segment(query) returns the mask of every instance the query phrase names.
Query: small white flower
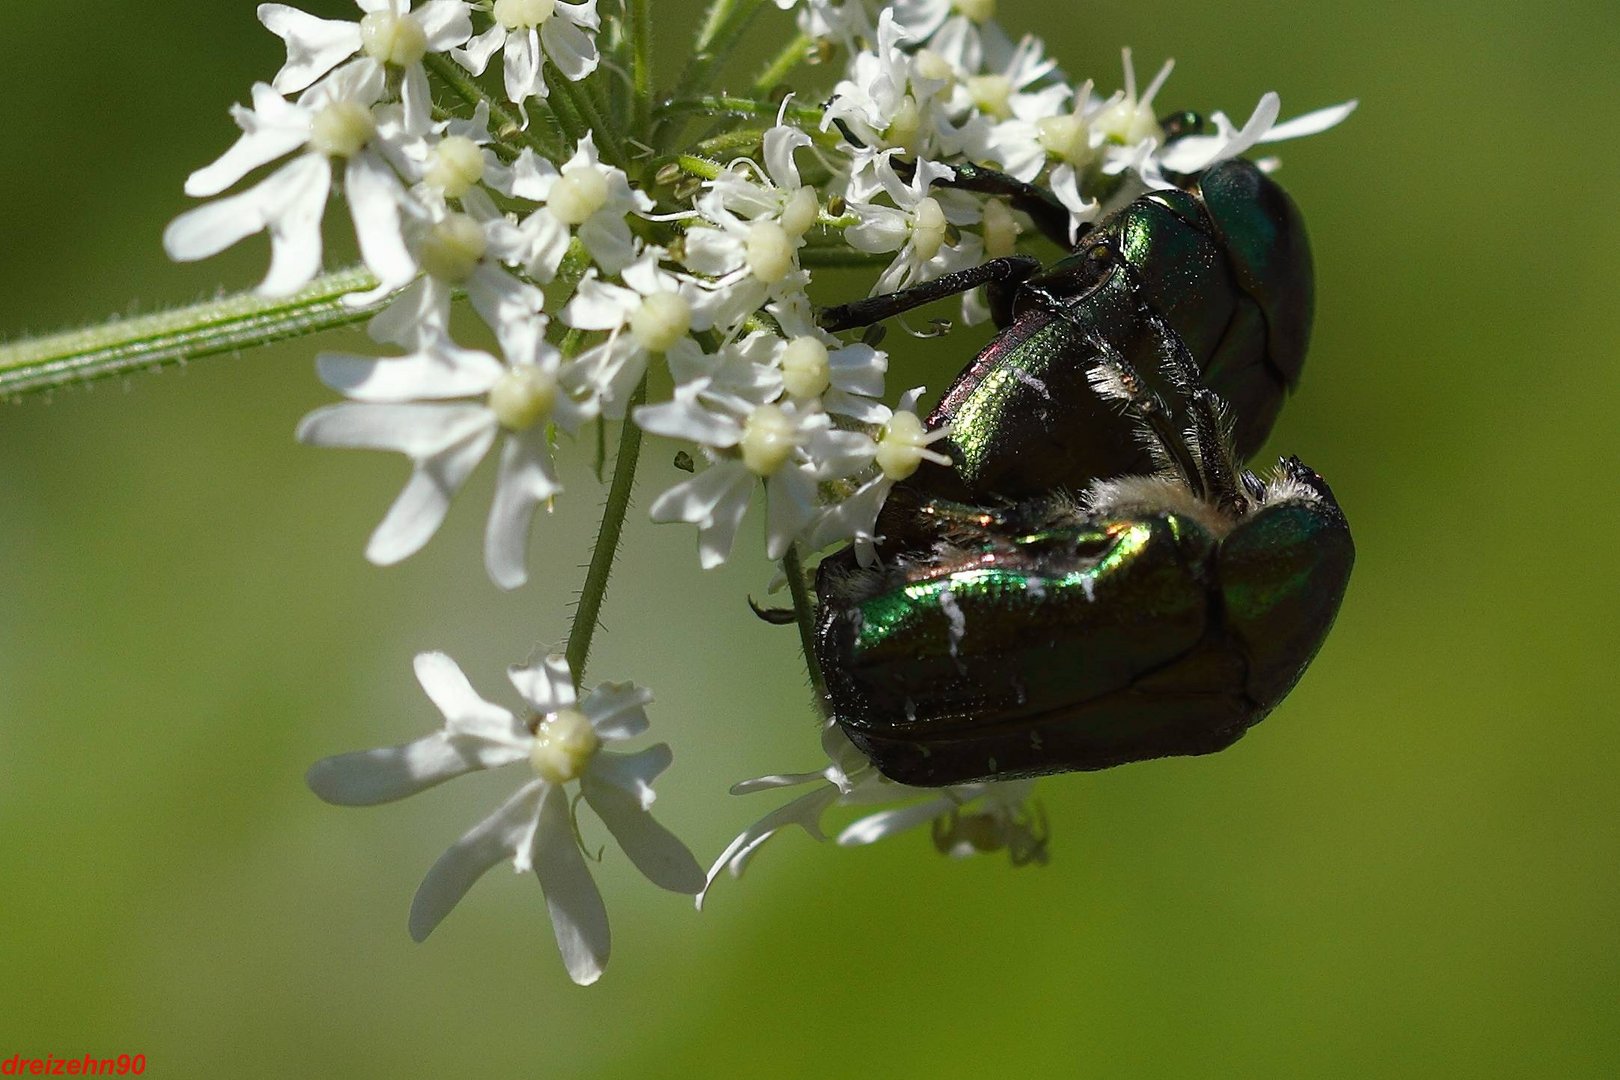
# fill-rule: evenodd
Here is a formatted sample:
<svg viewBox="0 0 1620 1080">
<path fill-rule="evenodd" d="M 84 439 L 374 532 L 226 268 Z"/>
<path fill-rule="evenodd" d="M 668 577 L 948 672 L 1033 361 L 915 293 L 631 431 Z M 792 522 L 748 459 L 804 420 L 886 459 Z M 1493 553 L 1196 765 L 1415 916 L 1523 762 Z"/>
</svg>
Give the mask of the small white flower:
<svg viewBox="0 0 1620 1080">
<path fill-rule="evenodd" d="M 188 195 L 206 197 L 220 194 L 251 171 L 298 151 L 302 152 L 252 188 L 190 210 L 171 222 L 164 234 L 165 250 L 177 262 L 207 258 L 260 231 L 269 230 L 272 248 L 271 269 L 256 290 L 263 296 L 285 296 L 306 284 L 319 272 L 322 250 L 321 224 L 332 183 L 334 162 L 343 162 L 343 182 L 363 260 L 384 285 L 394 289 L 412 279 L 415 270 L 401 233 L 401 214 L 409 198 L 380 145 L 383 135 L 372 107 L 384 94 L 383 72 L 379 66 L 354 64 L 339 70 L 291 104 L 264 83 L 253 86 L 253 109 L 233 107 L 232 116 L 244 134 L 217 161 L 191 174 L 184 187 Z"/>
<path fill-rule="evenodd" d="M 880 13 L 875 46 L 851 56 L 847 77 L 837 84 L 823 114 L 823 130 L 839 121 L 868 149 L 896 148 L 920 157 L 940 157 L 959 149 L 960 140 L 946 113 L 947 70 L 945 79 L 927 77 L 901 44 L 910 42 L 904 29 L 895 21 L 893 9 L 885 7 Z"/>
<path fill-rule="evenodd" d="M 663 249 L 651 248 L 622 272 L 623 286 L 604 281 L 593 272 L 586 275 L 561 315 L 562 322 L 578 329 L 610 332 L 609 339 L 581 354 L 578 362 L 600 394 L 605 416 L 616 419 L 624 416 L 624 408 L 653 355 L 664 356 L 671 368 L 700 363 L 696 356 L 701 350 L 689 332 L 710 329 L 722 298 L 693 279 L 663 270 L 659 264 L 667 254 Z"/>
<path fill-rule="evenodd" d="M 408 455 L 414 467 L 409 481 L 369 541 L 366 557 L 380 566 L 399 562 L 424 546 L 446 516 L 452 497 L 504 432 L 497 484 L 486 532 L 485 561 L 492 580 L 504 588 L 513 589 L 527 581 L 524 553 L 534 511 L 561 491 L 551 459 L 550 426 L 572 433 L 595 412 L 595 403 L 556 349 L 544 341 L 545 319 L 537 315 L 508 327 L 502 336 L 506 363 L 480 351 L 457 347 L 447 339 L 428 339 L 418 350 L 396 359 L 323 353 L 316 362 L 321 379 L 353 400 L 315 410 L 300 421 L 297 438 L 312 445 L 393 450 Z"/>
<path fill-rule="evenodd" d="M 919 157 L 910 183 L 900 180 L 891 162 L 894 152 L 890 149 L 871 158 L 871 169 L 894 205 L 889 206 L 873 202 L 850 202 L 850 209 L 861 219 L 845 231 L 846 240 L 858 250 L 870 253 L 896 252 L 895 258 L 880 276 L 872 291 L 874 295 L 888 293 L 982 262 L 982 245 L 978 236 L 958 232 L 959 227 L 977 224 L 981 215 L 975 201 L 964 192 L 950 190 L 930 191 L 934 181 L 954 179 L 954 169 Z"/>
<path fill-rule="evenodd" d="M 1263 95 L 1251 116 L 1241 129 L 1237 129 L 1224 113 L 1217 111 L 1211 118 L 1217 129 L 1216 134 L 1187 136 L 1177 140 L 1157 156 L 1157 164 L 1163 170 L 1185 173 L 1202 171 L 1221 161 L 1237 157 L 1255 146 L 1316 134 L 1335 126 L 1348 117 L 1358 104 L 1355 100 L 1313 111 L 1280 124 L 1276 122 L 1280 109 L 1280 99 L 1273 91 Z"/>
<path fill-rule="evenodd" d="M 866 442 L 866 457 L 873 471 L 848 497 L 824 509 L 806 535 L 805 547 L 813 551 L 842 540 L 853 540 L 858 560 L 864 567 L 876 563 L 875 544 L 880 539 L 875 532 L 876 522 L 893 485 L 912 476 L 925 460 L 944 466 L 952 465 L 950 456 L 928 447 L 950 434 L 949 425 L 929 431 L 915 408 L 924 388 L 916 387 L 904 394 L 895 410 L 882 409 L 877 435 Z"/>
<path fill-rule="evenodd" d="M 635 866 L 654 884 L 677 893 L 698 894 L 705 876 L 688 849 L 649 814 L 655 797 L 651 782 L 671 763 L 670 747 L 661 743 L 628 755 L 604 748 L 644 733 L 651 693 L 630 683 L 602 683 L 580 699 L 565 657 L 555 654 L 532 666 L 510 668 L 509 677 L 528 708 L 521 716 L 482 699 L 450 656 L 430 652 L 416 656 L 417 680 L 445 718 L 443 730 L 401 746 L 339 755 L 316 763 L 307 773 L 308 784 L 320 798 L 338 805 L 372 805 L 397 800 L 474 771 L 526 762 L 532 774 L 508 801 L 449 848 L 429 870 L 412 903 L 408 927 L 414 940 L 423 941 L 487 870 L 509 858 L 519 873 L 534 871 L 544 894 L 560 951 L 571 978 L 582 986 L 597 981 L 609 960 L 610 938 L 605 908 L 581 850 L 566 785 L 574 782 Z"/>
<path fill-rule="evenodd" d="M 833 722 L 823 727 L 822 745 L 829 761 L 820 771 L 765 776 L 733 785 L 732 795 L 813 784 L 812 789 L 771 812 L 735 837 L 710 868 L 704 888 L 696 897 L 698 908 L 723 870 L 738 878 L 757 849 L 782 830 L 796 824 L 819 842 L 827 839 L 822 824 L 826 811 L 838 806 L 868 806 L 890 802 L 903 805 L 862 816 L 837 834 L 839 846 L 861 846 L 925 825 L 931 825 L 936 849 L 953 858 L 1005 850 L 1014 865 L 1047 862 L 1045 819 L 1029 806 L 1034 780 L 975 783 L 942 788 L 918 788 L 891 781 L 872 766 Z"/>
<path fill-rule="evenodd" d="M 305 89 L 355 53 L 361 53 L 361 63 L 381 70 L 385 66 L 402 72 L 400 92 L 404 105 L 406 129 L 416 135 L 426 131 L 431 121 L 431 94 L 422 60 L 426 54 L 447 52 L 467 41 L 472 32 L 469 5 L 463 0 L 428 0 L 413 10 L 411 0 L 356 0 L 364 15 L 357 23 L 322 19 L 281 3 L 260 4 L 257 14 L 262 24 L 285 41 L 289 57 L 270 85 L 284 95 Z"/>
<path fill-rule="evenodd" d="M 547 98 L 548 92 L 542 68 L 548 59 L 568 81 L 578 81 L 592 73 L 600 62 L 594 35 L 600 26 L 596 0 L 570 4 L 559 0 L 494 0 L 491 11 L 495 24 L 455 53 L 455 58 L 475 76 L 483 74 L 495 52 L 502 51 L 504 82 L 508 99 L 522 106 L 531 97 Z"/>
<path fill-rule="evenodd" d="M 707 450 L 711 466 L 666 491 L 649 508 L 654 522 L 688 522 L 698 526 L 700 563 L 706 569 L 721 565 L 729 556 L 756 484 L 763 480 L 767 496 L 766 555 L 779 560 L 817 513 L 817 483 L 859 469 L 867 437 L 859 433 L 834 430 L 826 412 L 787 402 L 757 404 L 743 398 L 705 392 L 705 385 L 698 383 L 682 388 L 671 403 L 637 408 L 634 422 L 649 432 L 694 441 Z"/>
<path fill-rule="evenodd" d="M 577 235 L 597 266 L 610 275 L 620 274 L 637 256 L 635 240 L 626 220 L 629 214 L 646 214 L 653 209 L 652 199 L 632 186 L 623 170 L 601 163 L 590 132 L 578 142 L 575 154 L 559 169 L 526 148 L 515 164 L 511 195 L 546 204 L 523 221 L 520 227 L 526 247 L 522 260 L 527 272 L 538 281 L 551 281 L 573 237 Z"/>
<path fill-rule="evenodd" d="M 1000 66 L 1013 51 L 1013 45 L 995 19 L 997 0 L 895 0 L 893 7 L 895 20 L 913 40 L 923 44 L 961 70 L 975 73 L 985 66 Z"/>
<path fill-rule="evenodd" d="M 798 256 L 806 232 L 817 222 L 821 207 L 815 187 L 803 184 L 793 157 L 794 150 L 812 144 L 809 135 L 794 127 L 778 123 L 763 135 L 764 169 L 748 159 L 739 160 L 706 185 L 707 190 L 696 201 L 697 211 L 709 224 L 690 225 L 685 235 L 683 261 L 692 271 L 715 278 L 711 287 L 724 294 L 727 302 L 718 316 L 719 324 L 731 327 L 767 301 L 802 292 L 809 277 L 800 268 Z"/>
<path fill-rule="evenodd" d="M 502 264 L 518 260 L 523 249 L 522 238 L 482 188 L 466 190 L 460 199 L 465 212 L 455 211 L 430 194 L 414 209 L 407 228 L 409 251 L 421 275 L 372 320 L 370 330 L 376 339 L 414 349 L 431 338 L 448 338 L 452 299 L 457 289 L 464 290 L 476 313 L 500 336 L 540 311 L 545 297 L 539 289 L 518 279 Z M 345 302 L 361 306 L 377 301 L 392 285 L 345 297 Z"/>
<path fill-rule="evenodd" d="M 817 398 L 827 412 L 867 423 L 882 424 L 890 414 L 878 399 L 883 396 L 888 360 L 884 352 L 862 342 L 846 343 L 819 328 L 808 298 L 797 293 L 769 306 L 769 311 L 786 337 L 773 346 L 772 364 L 781 372 L 783 391 L 791 399 L 805 401 Z"/>
<path fill-rule="evenodd" d="M 422 201 L 460 199 L 469 192 L 484 186 L 508 196 L 513 195 L 514 169 L 501 161 L 492 148 L 497 141 L 489 129 L 489 107 L 487 102 L 479 102 L 471 119 L 453 118 L 434 124 L 428 136 L 413 140 L 403 147 L 403 173 L 419 187 Z"/>
</svg>

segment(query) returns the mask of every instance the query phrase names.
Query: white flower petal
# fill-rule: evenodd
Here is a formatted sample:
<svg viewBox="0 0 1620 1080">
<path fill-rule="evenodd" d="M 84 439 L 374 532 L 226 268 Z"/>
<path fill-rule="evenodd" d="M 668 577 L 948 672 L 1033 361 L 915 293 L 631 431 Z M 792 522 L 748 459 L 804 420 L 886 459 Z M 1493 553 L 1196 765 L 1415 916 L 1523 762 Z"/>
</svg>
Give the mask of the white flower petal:
<svg viewBox="0 0 1620 1080">
<path fill-rule="evenodd" d="M 364 402 L 404 402 L 421 399 L 442 399 L 480 395 L 488 391 L 506 370 L 499 360 L 481 351 L 448 345 L 395 358 L 323 352 L 317 356 L 317 373 L 323 383 L 353 399 Z"/>
<path fill-rule="evenodd" d="M 496 864 L 531 845 L 539 811 L 538 804 L 544 789 L 550 786 L 535 780 L 520 790 L 499 809 L 460 838 L 432 866 L 414 896 L 409 917 L 409 930 L 414 941 L 423 942 L 480 877 Z"/>
<path fill-rule="evenodd" d="M 343 404 L 319 408 L 302 419 L 296 433 L 298 441 L 317 446 L 392 450 L 403 453 L 418 461 L 441 453 L 458 443 L 473 439 L 487 431 L 493 437 L 493 419 L 482 406 L 426 404 Z"/>
<path fill-rule="evenodd" d="M 211 164 L 193 172 L 185 182 L 185 193 L 195 197 L 207 197 L 224 191 L 254 169 L 285 156 L 308 142 L 310 117 L 308 111 L 287 102 L 265 84 L 256 82 L 252 89 L 253 109 L 233 107 L 231 115 L 244 132 L 233 145 Z"/>
<path fill-rule="evenodd" d="M 526 667 L 513 665 L 508 672 L 509 678 L 516 689 L 540 713 L 555 712 L 575 705 L 577 697 L 572 675 L 565 656 L 554 652 L 538 663 Z"/>
<path fill-rule="evenodd" d="M 515 589 L 526 582 L 526 547 L 535 509 L 562 490 L 552 466 L 544 425 L 537 425 L 526 431 L 509 433 L 502 449 L 496 488 L 486 529 L 485 548 L 486 569 L 495 583 L 504 589 Z"/>
<path fill-rule="evenodd" d="M 1268 132 L 1258 140 L 1262 143 L 1271 143 L 1320 133 L 1339 124 L 1349 116 L 1358 105 L 1358 101 L 1352 100 L 1334 106 L 1324 107 L 1272 126 Z"/>
<path fill-rule="evenodd" d="M 472 38 L 467 44 L 465 48 L 453 50 L 452 57 L 475 76 L 481 76 L 486 69 L 489 61 L 505 44 L 509 32 L 503 26 L 496 24 L 484 33 Z"/>
<path fill-rule="evenodd" d="M 452 658 L 441 652 L 424 652 L 415 657 L 414 670 L 420 685 L 445 718 L 448 730 L 454 734 L 486 738 L 516 746 L 514 738 L 520 730 L 514 716 L 506 709 L 483 699 L 473 688 L 464 673 Z"/>
<path fill-rule="evenodd" d="M 706 880 L 703 871 L 685 845 L 650 815 L 638 795 L 606 779 L 594 768 L 581 777 L 581 789 L 586 800 L 599 815 L 630 860 L 649 881 L 667 890 L 691 895 L 701 891 Z M 671 754 L 667 745 L 659 744 L 635 756 L 650 758 L 658 771 L 667 765 Z"/>
<path fill-rule="evenodd" d="M 314 793 L 331 804 L 357 806 L 397 801 L 469 772 L 506 765 L 525 756 L 524 752 L 502 744 L 449 736 L 442 731 L 404 745 L 343 754 L 317 761 L 306 773 L 306 781 Z"/>
<path fill-rule="evenodd" d="M 542 57 L 540 53 L 539 36 L 535 29 L 513 31 L 506 40 L 503 58 L 505 87 L 509 100 L 520 103 L 533 96 L 546 97 L 547 91 L 541 73 Z"/>
<path fill-rule="evenodd" d="M 362 152 L 349 160 L 345 173 L 345 191 L 363 260 L 379 280 L 378 290 L 392 291 L 412 281 L 418 274 L 418 265 L 407 249 L 402 232 L 401 214 L 409 197 L 399 179 L 381 157 L 371 152 Z"/>
<path fill-rule="evenodd" d="M 767 481 L 767 532 L 766 555 L 773 560 L 780 559 L 816 514 L 816 484 L 810 470 L 790 465 L 783 468 Z"/>
<path fill-rule="evenodd" d="M 639 735 L 647 729 L 648 722 L 644 709 L 654 698 L 650 690 L 628 682 L 604 682 L 593 689 L 580 708 L 589 719 L 597 735 L 605 741 L 621 741 Z"/>
<path fill-rule="evenodd" d="M 708 890 L 723 870 L 729 870 L 733 877 L 740 876 L 750 858 L 759 847 L 779 831 L 791 825 L 799 825 L 815 840 L 823 842 L 826 838 L 820 827 L 820 820 L 825 811 L 837 800 L 839 793 L 836 787 L 828 783 L 776 809 L 738 835 L 719 856 L 706 875 L 707 880 L 703 890 L 696 897 L 696 906 L 701 909 Z"/>
<path fill-rule="evenodd" d="M 273 80 L 274 89 L 282 93 L 292 93 L 308 87 L 361 47 L 361 31 L 359 23 L 321 19 L 286 5 L 266 3 L 257 8 L 258 21 L 286 42 L 289 58 Z"/>
<path fill-rule="evenodd" d="M 579 81 L 595 70 L 599 62 L 598 50 L 594 39 L 566 18 L 555 17 L 546 21 L 540 32 L 546 54 L 562 74 L 571 81 Z M 558 3 L 557 14 L 562 15 L 571 5 Z"/>
<path fill-rule="evenodd" d="M 920 803 L 883 811 L 861 818 L 844 829 L 836 838 L 839 846 L 857 846 L 869 844 L 903 831 L 920 826 L 947 813 L 957 804 L 950 799 L 938 798 Z"/>
<path fill-rule="evenodd" d="M 472 34 L 472 24 L 468 5 L 462 0 L 427 0 L 412 13 L 423 30 L 427 40 L 427 49 L 431 52 L 445 52 L 468 41 Z"/>
<path fill-rule="evenodd" d="M 321 223 L 331 183 L 331 171 L 328 162 L 314 155 L 307 155 L 291 162 L 259 186 L 276 202 L 265 211 L 272 247 L 271 265 L 265 278 L 255 290 L 261 295 L 273 297 L 291 294 L 309 282 L 319 270 L 322 250 Z"/>
<path fill-rule="evenodd" d="M 544 785 L 534 843 L 533 868 L 545 895 L 559 950 L 572 980 L 581 986 L 593 983 L 601 976 L 610 955 L 610 933 L 603 901 L 577 844 L 565 792 L 557 785 Z"/>
</svg>

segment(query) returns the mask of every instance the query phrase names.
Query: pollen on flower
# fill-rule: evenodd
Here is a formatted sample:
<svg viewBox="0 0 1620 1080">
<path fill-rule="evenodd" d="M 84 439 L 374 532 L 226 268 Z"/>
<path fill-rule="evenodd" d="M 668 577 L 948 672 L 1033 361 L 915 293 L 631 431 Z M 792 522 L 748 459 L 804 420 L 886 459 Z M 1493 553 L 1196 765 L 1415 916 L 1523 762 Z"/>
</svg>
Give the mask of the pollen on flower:
<svg viewBox="0 0 1620 1080">
<path fill-rule="evenodd" d="M 789 396 L 800 401 L 819 397 L 830 387 L 830 368 L 828 351 L 824 343 L 812 336 L 801 336 L 790 341 L 783 349 L 780 359 L 784 388 Z"/>
<path fill-rule="evenodd" d="M 762 477 L 771 477 L 787 462 L 795 447 L 794 425 L 782 409 L 774 405 L 767 404 L 755 408 L 745 421 L 743 434 L 738 445 L 745 465 L 751 472 Z"/>
<path fill-rule="evenodd" d="M 332 102 L 316 113 L 311 121 L 310 145 L 319 152 L 332 157 L 347 158 L 356 155 L 376 135 L 376 123 L 369 109 L 354 100 L 343 99 Z"/>
<path fill-rule="evenodd" d="M 1015 216 L 1005 203 L 997 198 L 986 201 L 983 213 L 982 232 L 985 254 L 988 258 L 1000 258 L 1014 254 L 1018 237 L 1021 231 Z"/>
<path fill-rule="evenodd" d="M 948 86 L 955 81 L 955 70 L 947 59 L 932 49 L 924 48 L 915 53 L 914 62 L 916 74 L 923 79 L 944 83 Z"/>
<path fill-rule="evenodd" d="M 1093 126 L 1107 137 L 1127 145 L 1134 145 L 1150 137 L 1163 141 L 1164 133 L 1153 113 L 1150 102 L 1144 101 L 1139 103 L 1126 98 L 1104 108 L 1093 122 Z"/>
<path fill-rule="evenodd" d="M 411 15 L 401 15 L 385 10 L 370 12 L 361 19 L 360 26 L 363 51 L 372 58 L 395 67 L 406 67 L 420 62 L 426 54 L 428 46 L 427 36 L 421 24 Z"/>
<path fill-rule="evenodd" d="M 649 352 L 662 353 L 667 351 L 688 332 L 692 324 L 692 311 L 689 303 L 679 294 L 668 291 L 659 291 L 645 297 L 629 318 L 630 330 L 636 341 Z"/>
<path fill-rule="evenodd" d="M 917 103 L 913 95 L 907 94 L 901 100 L 895 110 L 894 115 L 884 133 L 884 137 L 889 143 L 904 149 L 913 150 L 921 130 L 922 117 Z"/>
<path fill-rule="evenodd" d="M 476 220 L 466 214 L 452 213 L 431 227 L 421 245 L 419 259 L 424 271 L 436 279 L 454 284 L 467 280 L 483 258 L 487 250 L 488 240 L 482 228 Z"/>
<path fill-rule="evenodd" d="M 424 172 L 424 180 L 429 184 L 440 189 L 447 198 L 461 198 L 484 177 L 485 161 L 482 149 L 471 139 L 465 136 L 452 135 L 444 138 L 434 147 Z"/>
<path fill-rule="evenodd" d="M 994 18 L 996 13 L 996 0 L 954 0 L 953 5 L 954 9 L 971 21 L 977 24 L 983 24 Z"/>
<path fill-rule="evenodd" d="M 896 481 L 904 480 L 913 474 L 927 455 L 925 448 L 931 439 L 921 420 L 914 412 L 896 412 L 882 428 L 877 438 L 876 463 L 888 479 Z"/>
<path fill-rule="evenodd" d="M 552 17 L 555 9 L 555 0 L 495 0 L 492 13 L 495 21 L 509 30 L 520 30 L 538 27 Z"/>
<path fill-rule="evenodd" d="M 799 187 L 786 202 L 779 219 L 779 224 L 788 237 L 795 239 L 802 237 L 815 223 L 819 216 L 820 208 L 816 189 L 812 186 L 807 185 Z"/>
<path fill-rule="evenodd" d="M 587 717 L 577 709 L 568 708 L 543 716 L 537 726 L 530 755 L 531 764 L 536 774 L 549 782 L 560 784 L 574 780 L 581 776 L 600 747 L 600 740 Z"/>
<path fill-rule="evenodd" d="M 565 225 L 579 225 L 587 220 L 607 203 L 610 194 L 607 177 L 597 168 L 585 165 L 566 167 L 551 190 L 547 204 L 552 214 Z"/>
<path fill-rule="evenodd" d="M 558 386 L 555 376 L 533 364 L 522 364 L 509 369 L 488 392 L 487 404 L 497 421 L 507 430 L 516 432 L 526 430 L 551 414 L 557 400 Z"/>
<path fill-rule="evenodd" d="M 912 233 L 914 246 L 919 260 L 926 261 L 937 255 L 946 238 L 948 224 L 942 208 L 936 199 L 926 196 L 917 205 L 913 214 Z"/>
<path fill-rule="evenodd" d="M 1011 104 L 1012 83 L 1008 76 L 997 74 L 989 74 L 969 78 L 966 83 L 967 89 L 977 107 L 986 113 L 999 119 L 1008 119 L 1012 117 Z"/>
<path fill-rule="evenodd" d="M 1089 125 L 1075 114 L 1040 118 L 1036 123 L 1037 139 L 1041 146 L 1053 157 L 1074 166 L 1084 166 L 1094 157 L 1094 151 L 1091 145 Z"/>
<path fill-rule="evenodd" d="M 791 270 L 794 246 L 785 229 L 775 221 L 761 220 L 751 225 L 746 241 L 746 257 L 750 271 L 756 279 L 767 284 L 778 282 Z"/>
</svg>

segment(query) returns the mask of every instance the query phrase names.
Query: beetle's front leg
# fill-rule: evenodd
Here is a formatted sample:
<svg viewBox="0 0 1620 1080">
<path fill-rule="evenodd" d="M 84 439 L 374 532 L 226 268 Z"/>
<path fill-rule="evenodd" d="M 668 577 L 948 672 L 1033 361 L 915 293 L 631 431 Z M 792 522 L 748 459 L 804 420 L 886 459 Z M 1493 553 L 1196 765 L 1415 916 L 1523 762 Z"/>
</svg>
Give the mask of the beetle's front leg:
<svg viewBox="0 0 1620 1080">
<path fill-rule="evenodd" d="M 1040 269 L 1039 261 L 1029 256 L 1015 255 L 992 260 L 974 267 L 943 275 L 930 281 L 898 291 L 824 309 L 818 315 L 818 321 L 823 328 L 835 332 L 866 326 L 903 313 L 931 302 L 967 292 L 982 285 L 1009 287 L 1018 285 Z"/>
</svg>

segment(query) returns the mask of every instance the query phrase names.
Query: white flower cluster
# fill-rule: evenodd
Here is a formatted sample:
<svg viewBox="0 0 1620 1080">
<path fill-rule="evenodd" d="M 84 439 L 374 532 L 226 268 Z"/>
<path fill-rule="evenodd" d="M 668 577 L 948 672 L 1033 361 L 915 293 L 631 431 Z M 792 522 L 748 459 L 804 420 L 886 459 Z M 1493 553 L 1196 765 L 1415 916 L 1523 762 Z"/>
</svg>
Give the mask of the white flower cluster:
<svg viewBox="0 0 1620 1080">
<path fill-rule="evenodd" d="M 845 50 L 844 70 L 822 110 L 783 101 L 769 129 L 738 141 L 744 122 L 710 115 L 711 136 L 679 152 L 660 132 L 691 117 L 650 116 L 647 130 L 623 130 L 637 109 L 613 104 L 614 125 L 583 123 L 629 92 L 627 35 L 602 35 L 595 0 L 358 0 L 358 21 L 324 20 L 278 3 L 259 6 L 259 20 L 286 43 L 286 65 L 231 114 L 242 134 L 229 151 L 187 179 L 186 193 L 214 200 L 180 215 L 164 235 L 174 259 L 199 260 L 263 231 L 272 251 L 261 294 L 294 295 L 321 271 L 325 211 L 336 188 L 347 204 L 360 257 L 377 284 L 344 300 L 369 312 L 369 333 L 391 355 L 321 354 L 317 374 L 346 400 L 306 415 L 297 436 L 312 445 L 392 450 L 408 457 L 412 473 L 365 549 L 371 562 L 394 564 L 427 544 L 475 467 L 494 451 L 498 472 L 483 552 L 490 579 L 508 590 L 526 583 L 531 521 L 562 492 L 554 459 L 558 436 L 611 420 L 698 446 L 705 466 L 651 501 L 653 519 L 695 524 L 702 566 L 725 562 L 756 492 L 763 488 L 765 555 L 852 541 L 863 562 L 876 559 L 880 513 L 889 491 L 927 461 L 950 465 L 918 409 L 921 387 L 886 405 L 886 354 L 824 331 L 809 293 L 815 266 L 865 259 L 878 271 L 873 293 L 892 293 L 1012 253 L 1030 222 L 1004 199 L 955 185 L 965 165 L 1050 189 L 1072 236 L 1107 207 L 1261 144 L 1325 129 L 1344 117 L 1354 103 L 1277 124 L 1277 96 L 1267 93 L 1241 128 L 1217 112 L 1212 134 L 1166 133 L 1153 110 L 1169 64 L 1139 93 L 1127 51 L 1123 89 L 1107 97 L 1066 79 L 1034 36 L 1014 41 L 996 25 L 993 0 L 778 0 L 823 47 Z M 573 780 L 636 864 L 658 885 L 696 894 L 705 882 L 688 852 L 645 815 L 667 748 L 619 758 L 599 746 L 640 732 L 648 694 L 627 685 L 602 685 L 578 702 L 572 675 L 557 657 L 511 675 L 532 714 L 520 717 L 480 699 L 448 658 L 428 653 L 417 660 L 418 679 L 445 716 L 444 732 L 397 749 L 333 758 L 312 770 L 309 782 L 330 801 L 365 804 L 404 796 L 462 772 L 528 759 L 536 778 L 435 864 L 412 909 L 411 932 L 424 937 L 484 870 L 504 857 L 540 876 L 569 972 L 581 983 L 595 980 L 608 954 L 605 914 L 583 862 L 564 784 Z M 816 781 L 818 788 L 741 835 L 715 866 L 736 871 L 760 842 L 789 822 L 816 833 L 831 806 L 912 801 L 846 827 L 839 842 L 864 843 L 931 820 L 942 852 L 1009 850 L 1015 862 L 1044 860 L 1044 829 L 1024 806 L 1029 784 L 979 785 L 925 794 L 882 779 L 829 724 L 825 770 L 751 782 L 744 790 Z M 484 325 L 477 347 L 452 332 L 452 302 L 464 297 Z M 964 321 L 985 317 L 983 297 L 967 296 Z M 499 89 L 478 83 L 500 53 Z M 646 388 L 669 385 L 668 397 L 647 404 Z"/>
</svg>

